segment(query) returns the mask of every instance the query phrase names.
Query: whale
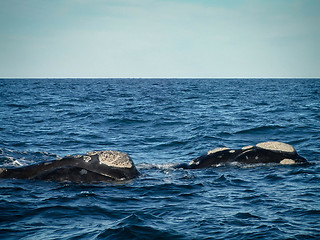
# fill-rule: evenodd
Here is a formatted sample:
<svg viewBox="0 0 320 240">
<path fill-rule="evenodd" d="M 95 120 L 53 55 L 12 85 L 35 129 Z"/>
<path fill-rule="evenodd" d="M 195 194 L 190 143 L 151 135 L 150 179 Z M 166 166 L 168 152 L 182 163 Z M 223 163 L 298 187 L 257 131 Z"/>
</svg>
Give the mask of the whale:
<svg viewBox="0 0 320 240">
<path fill-rule="evenodd" d="M 45 161 L 32 165 L 16 168 L 4 168 L 0 169 L 0 178 L 24 179 L 37 180 L 44 180 L 62 182 L 66 181 L 75 182 L 82 182 L 86 183 L 99 182 L 120 181 L 133 179 L 137 177 L 139 173 L 132 160 L 127 153 L 109 150 L 107 151 L 92 151 L 82 155 L 71 155 L 51 161 Z"/>
<path fill-rule="evenodd" d="M 276 142 L 271 141 L 267 142 L 261 142 L 254 146 L 246 146 L 240 149 L 232 149 L 224 147 L 222 148 L 216 148 L 209 151 L 205 154 L 192 160 L 188 163 L 184 163 L 174 166 L 174 168 L 195 169 L 208 168 L 218 166 L 222 164 L 238 163 L 241 164 L 270 164 L 268 163 L 277 164 L 287 165 L 296 164 L 303 164 L 307 163 L 307 160 L 299 155 L 292 145 L 281 142 Z"/>
<path fill-rule="evenodd" d="M 139 176 L 139 172 L 134 163 L 127 153 L 116 151 L 109 150 L 105 151 L 90 151 L 83 155 L 71 155 L 51 161 L 44 161 L 32 165 L 15 168 L 0 168 L 0 178 L 40 180 L 44 180 L 61 182 L 68 181 L 78 183 L 85 182 L 83 183 L 103 182 L 131 180 Z M 306 164 L 309 162 L 297 153 L 293 146 L 282 142 L 273 142 L 262 142 L 255 145 L 245 146 L 240 149 L 220 148 L 215 148 L 209 151 L 205 154 L 192 160 L 188 163 L 181 163 L 173 166 L 174 169 L 180 168 L 185 169 L 198 169 L 216 167 L 222 164 L 238 163 L 241 164 L 279 164 L 283 165 L 302 164 Z"/>
</svg>

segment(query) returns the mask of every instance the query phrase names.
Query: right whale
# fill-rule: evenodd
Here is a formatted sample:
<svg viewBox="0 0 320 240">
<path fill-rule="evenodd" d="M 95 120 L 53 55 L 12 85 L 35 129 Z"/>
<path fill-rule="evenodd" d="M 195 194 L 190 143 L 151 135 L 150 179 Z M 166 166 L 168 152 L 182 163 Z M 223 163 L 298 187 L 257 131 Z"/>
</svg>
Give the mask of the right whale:
<svg viewBox="0 0 320 240">
<path fill-rule="evenodd" d="M 37 180 L 42 180 L 62 182 L 67 181 L 81 183 L 81 182 L 88 183 L 99 182 L 122 181 L 134 179 L 139 175 L 139 173 L 129 155 L 125 153 L 117 151 L 90 151 L 83 155 L 72 155 L 59 159 L 51 161 L 43 161 L 39 163 L 27 166 L 16 168 L 0 168 L 0 178 L 22 179 Z"/>
<path fill-rule="evenodd" d="M 218 148 L 211 150 L 206 154 L 194 159 L 188 164 L 185 163 L 176 165 L 175 168 L 196 169 L 213 167 L 222 164 L 235 162 L 243 164 L 273 163 L 280 164 L 299 164 L 308 163 L 306 159 L 298 155 L 294 147 L 288 144 L 280 142 L 263 142 L 253 146 L 247 146 L 240 149 Z"/>
</svg>

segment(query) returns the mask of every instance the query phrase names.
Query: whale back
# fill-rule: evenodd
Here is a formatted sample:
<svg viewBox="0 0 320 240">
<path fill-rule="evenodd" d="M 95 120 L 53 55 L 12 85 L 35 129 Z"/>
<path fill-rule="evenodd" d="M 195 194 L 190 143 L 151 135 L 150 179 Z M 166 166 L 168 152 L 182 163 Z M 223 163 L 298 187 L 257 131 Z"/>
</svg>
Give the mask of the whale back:
<svg viewBox="0 0 320 240">
<path fill-rule="evenodd" d="M 206 168 L 216 166 L 220 164 L 231 163 L 251 164 L 264 163 L 262 164 L 271 163 L 282 164 L 286 165 L 300 163 L 307 163 L 307 160 L 300 156 L 299 156 L 294 147 L 288 144 L 280 142 L 272 141 L 268 142 L 263 142 L 259 143 L 255 146 L 251 146 L 253 145 L 243 147 L 240 149 L 232 149 L 224 147 L 222 148 L 215 148 L 211 150 L 206 154 L 194 159 L 188 164 L 181 164 L 176 166 L 176 168 L 192 168 L 190 169 Z"/>
<path fill-rule="evenodd" d="M 92 151 L 82 155 L 72 155 L 56 160 L 43 162 L 33 165 L 12 169 L 3 169 L 0 173 L 0 177 L 5 178 L 34 179 L 60 181 L 85 182 L 120 180 L 128 180 L 137 177 L 139 173 L 130 157 L 127 153 L 116 151 Z"/>
</svg>

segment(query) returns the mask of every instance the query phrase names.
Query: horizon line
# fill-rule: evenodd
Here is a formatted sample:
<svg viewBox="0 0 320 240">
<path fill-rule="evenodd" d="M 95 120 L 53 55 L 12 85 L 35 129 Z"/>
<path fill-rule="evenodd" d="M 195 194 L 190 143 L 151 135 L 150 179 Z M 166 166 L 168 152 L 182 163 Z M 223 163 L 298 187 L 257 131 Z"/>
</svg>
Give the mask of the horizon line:
<svg viewBox="0 0 320 240">
<path fill-rule="evenodd" d="M 30 79 L 30 80 L 35 79 L 137 79 L 135 80 L 142 79 L 192 79 L 196 80 L 207 79 L 320 79 L 320 77 L 0 77 L 0 80 L 10 80 L 10 79 L 14 80 L 23 79 L 27 80 Z"/>
</svg>

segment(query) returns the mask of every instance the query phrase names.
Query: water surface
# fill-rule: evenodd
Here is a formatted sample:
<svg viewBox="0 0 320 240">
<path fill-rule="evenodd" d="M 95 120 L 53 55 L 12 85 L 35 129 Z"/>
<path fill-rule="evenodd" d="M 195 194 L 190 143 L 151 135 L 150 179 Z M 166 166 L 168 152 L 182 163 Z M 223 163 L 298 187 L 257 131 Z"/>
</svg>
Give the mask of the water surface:
<svg viewBox="0 0 320 240">
<path fill-rule="evenodd" d="M 131 156 L 141 173 L 139 178 L 125 183 L 95 184 L 80 184 L 22 180 L 0 179 L 0 239 L 228 239 L 320 239 L 320 186 L 319 158 L 320 150 L 320 80 L 316 79 L 27 79 L 2 79 L 0 83 L 0 167 L 17 167 L 76 153 L 82 154 L 92 150 L 118 150 L 126 152 Z M 260 165 L 256 166 L 222 166 L 210 169 L 194 170 L 171 169 L 172 164 L 186 162 L 205 153 L 215 147 L 225 147 L 237 148 L 269 140 L 286 142 L 294 146 L 299 154 L 310 161 L 312 165 L 294 166 Z"/>
</svg>

